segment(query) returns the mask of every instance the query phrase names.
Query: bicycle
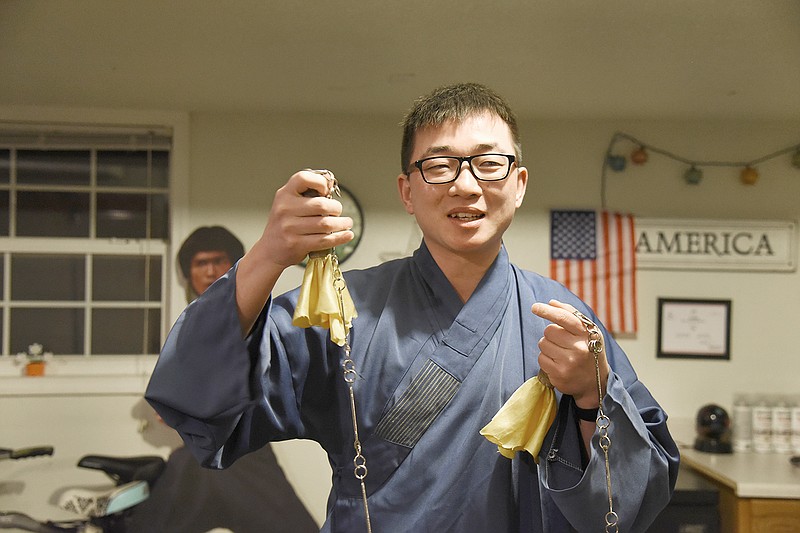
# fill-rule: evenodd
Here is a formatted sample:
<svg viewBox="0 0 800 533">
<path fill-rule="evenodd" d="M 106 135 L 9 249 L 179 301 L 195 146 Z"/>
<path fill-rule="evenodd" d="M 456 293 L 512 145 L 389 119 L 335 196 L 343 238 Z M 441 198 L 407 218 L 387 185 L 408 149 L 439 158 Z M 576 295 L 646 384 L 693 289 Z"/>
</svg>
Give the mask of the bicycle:
<svg viewBox="0 0 800 533">
<path fill-rule="evenodd" d="M 78 488 L 68 488 L 59 499 L 59 507 L 82 516 L 73 520 L 40 521 L 24 513 L 14 511 L 0 512 L 0 529 L 15 529 L 37 533 L 124 533 L 126 529 L 126 522 L 132 508 L 148 498 L 150 488 L 163 471 L 166 464 L 163 458 L 159 456 L 118 457 L 98 455 L 87 455 L 78 460 L 77 467 L 100 470 L 114 481 L 114 486 L 106 490 L 93 490 Z M 50 446 L 39 446 L 21 449 L 0 448 L 0 461 L 25 459 L 53 455 L 54 449 Z"/>
</svg>

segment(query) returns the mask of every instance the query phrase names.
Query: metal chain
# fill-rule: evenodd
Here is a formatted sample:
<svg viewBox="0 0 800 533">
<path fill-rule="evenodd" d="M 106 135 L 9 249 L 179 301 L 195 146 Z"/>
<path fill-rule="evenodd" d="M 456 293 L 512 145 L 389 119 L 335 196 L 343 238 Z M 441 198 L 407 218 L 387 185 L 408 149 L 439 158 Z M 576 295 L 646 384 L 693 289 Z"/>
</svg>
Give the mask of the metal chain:
<svg viewBox="0 0 800 533">
<path fill-rule="evenodd" d="M 599 363 L 599 355 L 604 350 L 603 338 L 597 325 L 582 313 L 576 310 L 572 313 L 582 322 L 589 335 L 587 347 L 594 357 L 599 404 L 596 425 L 600 436 L 599 443 L 604 455 L 606 484 L 608 499 L 608 511 L 605 515 L 605 533 L 618 533 L 618 515 L 613 509 L 613 505 L 609 450 L 611 443 L 609 435 L 609 430 L 611 423 L 610 419 L 603 410 L 603 395 Z"/>
<path fill-rule="evenodd" d="M 603 348 L 602 338 L 596 325 L 592 322 L 592 327 L 589 328 L 589 337 L 588 346 L 594 357 L 597 382 L 599 403 L 598 412 L 596 423 L 600 437 L 598 442 L 604 454 L 606 485 L 608 498 L 608 511 L 605 515 L 605 533 L 618 533 L 618 515 L 613 509 L 613 505 L 609 451 L 611 444 L 611 440 L 608 433 L 611 423 L 610 419 L 605 413 L 603 409 L 603 397 L 599 363 L 598 357 Z"/>
<path fill-rule="evenodd" d="M 355 455 L 353 461 L 355 478 L 360 482 L 367 532 L 372 533 L 371 522 L 369 511 L 365 480 L 368 473 L 365 457 L 362 453 L 362 446 L 359 438 L 354 390 L 354 383 L 357 377 L 357 373 L 355 369 L 355 364 L 351 357 L 351 348 L 349 342 L 349 332 L 345 336 L 345 357 L 342 362 L 343 378 L 348 387 L 353 428 Z M 343 322 L 346 321 L 344 306 L 343 293 L 346 286 L 343 276 L 339 268 L 338 259 L 334 249 L 331 254 L 333 265 L 333 284 L 337 294 L 339 309 Z"/>
<path fill-rule="evenodd" d="M 351 357 L 351 348 L 349 342 L 349 332 L 345 333 L 345 356 L 342 362 L 343 378 L 348 388 L 354 439 L 353 443 L 355 452 L 353 460 L 355 478 L 359 481 L 361 490 L 366 524 L 367 533 L 372 533 L 365 481 L 368 472 L 365 458 L 362 452 L 362 446 L 359 438 L 354 389 L 354 383 L 357 377 L 357 373 L 354 362 Z M 331 256 L 333 275 L 333 286 L 337 294 L 339 312 L 344 325 L 346 322 L 343 292 L 346 288 L 346 284 L 340 269 L 338 259 L 334 247 L 327 251 Z M 329 188 L 327 198 L 332 198 L 334 193 L 341 197 L 338 181 L 332 172 L 326 169 L 319 170 L 305 169 L 324 176 L 328 181 Z M 316 191 L 309 191 L 309 196 L 317 196 Z"/>
</svg>

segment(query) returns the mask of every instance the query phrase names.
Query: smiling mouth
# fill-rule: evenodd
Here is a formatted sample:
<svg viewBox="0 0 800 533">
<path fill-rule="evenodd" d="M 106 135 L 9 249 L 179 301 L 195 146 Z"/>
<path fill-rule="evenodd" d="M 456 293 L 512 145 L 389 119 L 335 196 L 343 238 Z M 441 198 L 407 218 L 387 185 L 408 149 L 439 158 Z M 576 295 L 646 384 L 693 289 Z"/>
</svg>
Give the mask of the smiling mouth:
<svg viewBox="0 0 800 533">
<path fill-rule="evenodd" d="M 454 213 L 447 216 L 452 219 L 456 219 L 462 221 L 472 221 L 481 219 L 485 217 L 485 214 L 463 213 Z"/>
</svg>

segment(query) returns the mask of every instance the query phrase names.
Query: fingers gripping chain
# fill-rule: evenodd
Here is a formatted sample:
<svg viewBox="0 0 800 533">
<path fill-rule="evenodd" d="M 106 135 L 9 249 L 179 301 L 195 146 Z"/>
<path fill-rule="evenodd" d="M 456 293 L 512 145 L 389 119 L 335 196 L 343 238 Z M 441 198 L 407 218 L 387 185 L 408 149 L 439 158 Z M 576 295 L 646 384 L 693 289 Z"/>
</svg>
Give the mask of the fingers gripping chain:
<svg viewBox="0 0 800 533">
<path fill-rule="evenodd" d="M 304 170 L 317 174 L 321 175 L 328 180 L 328 186 L 329 192 L 326 198 L 332 198 L 334 192 L 337 196 L 341 196 L 341 192 L 339 188 L 337 180 L 332 172 L 326 169 L 320 169 L 318 170 L 314 169 L 308 168 Z"/>
<path fill-rule="evenodd" d="M 582 323 L 589 333 L 588 348 L 591 353 L 596 355 L 601 353 L 603 350 L 603 343 L 602 336 L 597 325 L 582 313 L 576 310 L 573 313 Z"/>
</svg>

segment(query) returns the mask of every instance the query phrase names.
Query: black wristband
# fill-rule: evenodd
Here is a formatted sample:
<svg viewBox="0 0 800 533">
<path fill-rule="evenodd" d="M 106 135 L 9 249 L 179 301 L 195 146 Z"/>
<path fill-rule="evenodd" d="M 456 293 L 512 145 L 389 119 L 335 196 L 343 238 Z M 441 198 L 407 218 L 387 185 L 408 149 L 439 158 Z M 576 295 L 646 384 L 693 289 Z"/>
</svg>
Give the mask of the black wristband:
<svg viewBox="0 0 800 533">
<path fill-rule="evenodd" d="M 578 419 L 586 421 L 595 422 L 597 418 L 599 408 L 587 409 L 583 409 L 577 406 L 573 399 L 573 408 Z"/>
</svg>

